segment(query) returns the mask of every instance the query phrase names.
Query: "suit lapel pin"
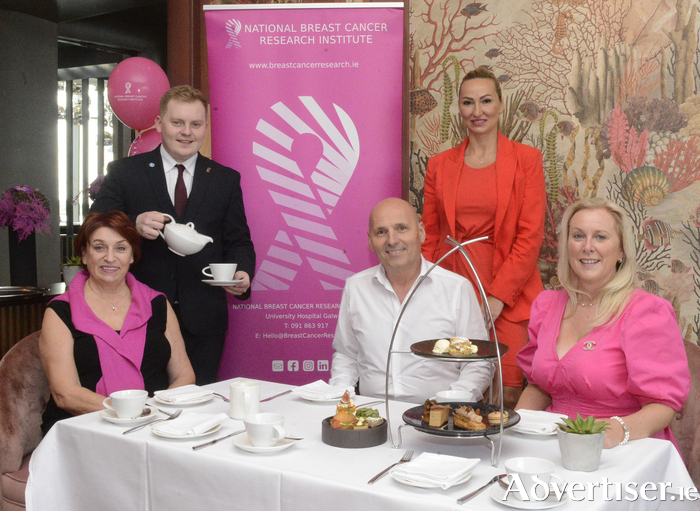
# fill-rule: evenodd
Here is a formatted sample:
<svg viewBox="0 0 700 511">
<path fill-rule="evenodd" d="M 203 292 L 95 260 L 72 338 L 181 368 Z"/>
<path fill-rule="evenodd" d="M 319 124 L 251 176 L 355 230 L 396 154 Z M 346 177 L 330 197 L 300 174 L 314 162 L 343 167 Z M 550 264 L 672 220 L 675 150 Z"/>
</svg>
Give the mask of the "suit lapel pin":
<svg viewBox="0 0 700 511">
<path fill-rule="evenodd" d="M 151 162 L 149 165 L 150 168 L 155 167 L 155 163 Z"/>
<path fill-rule="evenodd" d="M 207 167 L 206 172 L 206 173 L 210 173 L 211 168 L 209 167 Z"/>
</svg>

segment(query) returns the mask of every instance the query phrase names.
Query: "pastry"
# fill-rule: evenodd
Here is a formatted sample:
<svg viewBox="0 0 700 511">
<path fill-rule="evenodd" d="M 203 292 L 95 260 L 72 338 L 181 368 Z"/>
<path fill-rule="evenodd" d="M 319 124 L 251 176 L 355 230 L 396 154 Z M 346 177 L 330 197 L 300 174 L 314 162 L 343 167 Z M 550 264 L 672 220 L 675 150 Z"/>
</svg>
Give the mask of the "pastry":
<svg viewBox="0 0 700 511">
<path fill-rule="evenodd" d="M 479 431 L 487 429 L 487 425 L 483 423 L 483 419 L 478 410 L 476 411 L 470 406 L 461 406 L 455 410 L 453 417 L 453 423 L 455 427 L 461 429 Z"/>
<path fill-rule="evenodd" d="M 494 411 L 490 413 L 489 413 L 487 417 L 489 422 L 493 425 L 496 426 L 500 425 L 501 419 L 501 412 L 499 411 Z M 509 416 L 508 412 L 504 410 L 503 415 L 503 422 L 507 422 Z"/>
<path fill-rule="evenodd" d="M 438 404 L 436 400 L 431 400 L 429 399 L 425 401 L 424 406 L 422 417 L 423 422 L 429 422 L 430 418 L 430 411 L 431 407 Z"/>
<path fill-rule="evenodd" d="M 468 356 L 476 353 L 478 349 L 477 345 L 472 345 L 471 340 L 464 338 L 456 337 L 450 339 L 449 354 L 453 356 Z"/>
<path fill-rule="evenodd" d="M 336 412 L 346 411 L 352 414 L 355 414 L 356 406 L 351 398 L 348 390 L 346 390 L 337 406 Z"/>
<path fill-rule="evenodd" d="M 438 428 L 445 426 L 448 422 L 452 408 L 448 405 L 434 405 L 430 408 L 429 419 L 429 427 Z"/>
<path fill-rule="evenodd" d="M 453 418 L 453 423 L 456 428 L 473 431 L 479 431 L 486 430 L 487 426 L 483 423 L 478 423 L 461 416 L 455 415 Z"/>
</svg>

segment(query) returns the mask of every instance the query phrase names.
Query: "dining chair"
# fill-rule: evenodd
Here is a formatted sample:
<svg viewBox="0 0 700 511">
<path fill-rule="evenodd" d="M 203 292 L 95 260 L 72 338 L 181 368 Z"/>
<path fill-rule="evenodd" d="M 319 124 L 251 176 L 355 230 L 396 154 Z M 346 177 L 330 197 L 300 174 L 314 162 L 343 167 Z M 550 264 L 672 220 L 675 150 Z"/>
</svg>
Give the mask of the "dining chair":
<svg viewBox="0 0 700 511">
<path fill-rule="evenodd" d="M 690 393 L 681 411 L 677 413 L 670 426 L 680 450 L 682 456 L 696 487 L 700 487 L 700 429 L 698 425 L 700 421 L 700 347 L 694 343 L 686 340 L 684 341 L 691 377 Z"/>
<path fill-rule="evenodd" d="M 42 439 L 42 416 L 50 395 L 49 385 L 40 361 L 38 345 L 40 330 L 24 338 L 11 348 L 0 361 L 0 467 L 2 474 L 0 481 L 0 511 L 12 511 L 25 509 L 25 498 L 24 494 L 29 473 L 28 467 L 31 454 Z"/>
</svg>

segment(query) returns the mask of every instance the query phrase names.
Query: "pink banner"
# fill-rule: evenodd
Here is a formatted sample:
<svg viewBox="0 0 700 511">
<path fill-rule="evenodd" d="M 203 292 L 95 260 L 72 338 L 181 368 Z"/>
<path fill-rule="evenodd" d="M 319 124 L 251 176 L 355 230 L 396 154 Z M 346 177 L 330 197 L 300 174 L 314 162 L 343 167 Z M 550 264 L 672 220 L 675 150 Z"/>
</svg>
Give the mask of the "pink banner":
<svg viewBox="0 0 700 511">
<path fill-rule="evenodd" d="M 247 6 L 205 6 L 206 13 L 212 128 L 212 151 L 214 159 L 241 172 L 246 210 L 258 259 L 251 300 L 243 302 L 230 298 L 230 325 L 219 378 L 241 376 L 298 384 L 329 378 L 333 336 L 345 278 L 378 262 L 368 246 L 367 225 L 370 208 L 388 196 L 401 197 L 401 171 L 403 8 L 401 3 L 379 4 L 290 4 Z"/>
</svg>

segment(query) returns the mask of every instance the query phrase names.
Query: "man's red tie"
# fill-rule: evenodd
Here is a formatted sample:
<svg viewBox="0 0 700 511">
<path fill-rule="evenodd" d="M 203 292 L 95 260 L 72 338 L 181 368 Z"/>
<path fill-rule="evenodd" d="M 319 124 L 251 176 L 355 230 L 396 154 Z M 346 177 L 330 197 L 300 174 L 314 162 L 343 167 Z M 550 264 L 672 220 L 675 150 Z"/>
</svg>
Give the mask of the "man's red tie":
<svg viewBox="0 0 700 511">
<path fill-rule="evenodd" d="M 178 217 L 182 216 L 184 210 L 187 202 L 187 192 L 186 187 L 184 182 L 183 173 L 185 169 L 184 165 L 180 164 L 177 164 L 176 167 L 178 170 L 178 176 L 175 189 L 175 196 L 174 205 L 176 213 Z"/>
</svg>

